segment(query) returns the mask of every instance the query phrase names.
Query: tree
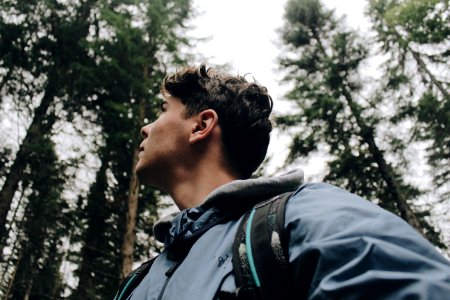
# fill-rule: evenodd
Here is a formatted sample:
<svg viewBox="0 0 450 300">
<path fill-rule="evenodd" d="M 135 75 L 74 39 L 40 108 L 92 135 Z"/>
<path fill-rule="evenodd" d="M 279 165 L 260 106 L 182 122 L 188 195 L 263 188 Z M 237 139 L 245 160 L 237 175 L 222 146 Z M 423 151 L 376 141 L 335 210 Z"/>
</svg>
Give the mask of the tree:
<svg viewBox="0 0 450 300">
<path fill-rule="evenodd" d="M 0 69 L 4 71 L 0 81 L 0 91 L 2 95 L 0 99 L 1 106 L 5 94 L 18 94 L 22 96 L 22 102 L 24 95 L 28 94 L 36 88 L 37 82 L 25 79 L 28 76 L 35 77 L 39 77 L 39 68 L 36 68 L 36 63 L 41 57 L 39 46 L 37 44 L 36 32 L 40 29 L 39 19 L 31 17 L 36 11 L 37 5 L 37 1 L 14 1 L 4 0 L 0 5 L 0 10 L 8 13 L 0 15 Z M 16 20 L 24 19 L 21 23 Z"/>
<path fill-rule="evenodd" d="M 64 175 L 64 169 L 49 169 L 50 165 L 56 168 L 59 163 L 52 151 L 42 151 L 47 146 L 52 144 L 50 136 L 55 133 L 55 125 L 64 119 L 69 122 L 77 115 L 81 115 L 90 103 L 87 92 L 91 91 L 92 80 L 89 67 L 96 64 L 88 54 L 87 39 L 92 20 L 91 14 L 98 1 L 90 1 L 63 3 L 59 1 L 18 1 L 1 2 L 12 9 L 2 11 L 2 16 L 7 16 L 1 26 L 6 27 L 2 34 L 2 39 L 7 36 L 5 47 L 1 49 L 2 66 L 7 66 L 7 75 L 2 80 L 3 88 L 2 93 L 11 93 L 14 98 L 15 91 L 25 84 L 23 79 L 31 76 L 37 83 L 30 89 L 25 89 L 24 96 L 19 92 L 17 101 L 31 108 L 32 121 L 13 161 L 7 169 L 2 171 L 4 182 L 0 195 L 0 230 L 2 241 L 0 248 L 2 252 L 6 242 L 6 227 L 8 211 L 19 186 L 27 192 L 24 205 L 26 213 L 21 220 L 13 219 L 9 225 L 15 252 L 10 255 L 8 261 L 17 260 L 10 281 L 7 294 L 15 298 L 19 297 L 28 298 L 34 295 L 49 297 L 60 297 L 63 289 L 59 267 L 62 261 L 61 237 L 68 231 L 61 229 L 54 215 L 67 217 L 63 212 L 68 209 L 61 206 L 65 200 L 61 193 L 66 180 L 53 181 L 51 177 Z M 25 56 L 21 59 L 7 60 L 17 53 Z M 15 232 L 11 231 L 12 223 L 22 226 Z M 3 273 L 4 277 L 9 274 Z"/>
<path fill-rule="evenodd" d="M 77 288 L 72 295 L 72 299 L 99 298 L 111 298 L 116 290 L 121 279 L 131 271 L 136 258 L 141 257 L 143 253 L 135 253 L 136 225 L 145 208 L 153 217 L 156 213 L 156 196 L 154 191 L 148 189 L 141 192 L 139 181 L 134 172 L 138 157 L 138 146 L 140 142 L 139 130 L 147 119 L 153 119 L 160 104 L 159 88 L 167 64 L 172 65 L 180 62 L 179 47 L 188 43 L 181 34 L 184 21 L 190 14 L 190 1 L 134 1 L 125 6 L 121 1 L 112 1 L 100 11 L 97 22 L 109 30 L 112 38 L 102 38 L 97 35 L 90 46 L 98 63 L 95 69 L 95 88 L 91 93 L 97 97 L 94 105 L 96 121 L 102 128 L 102 139 L 100 150 L 101 166 L 97 174 L 97 178 L 87 199 L 86 214 L 86 230 L 82 237 L 83 248 L 76 273 L 80 280 Z M 141 25 L 133 25 L 138 19 Z M 139 204 L 143 200 L 149 205 Z"/>
<path fill-rule="evenodd" d="M 154 117 L 159 106 L 159 86 L 167 67 L 181 62 L 180 47 L 190 44 L 184 36 L 184 22 L 191 14 L 191 2 L 187 0 L 156 0 L 60 2 L 55 0 L 35 1 L 7 0 L 0 4 L 1 12 L 0 78 L 2 98 L 19 104 L 29 111 L 30 120 L 22 116 L 30 125 L 17 152 L 2 146 L 2 161 L 6 162 L 0 169 L 3 185 L 0 194 L 0 231 L 10 236 L 12 253 L 8 257 L 4 283 L 8 284 L 6 295 L 26 298 L 39 295 L 59 297 L 63 288 L 58 266 L 66 257 L 59 243 L 62 235 L 74 245 L 81 246 L 81 251 L 69 251 L 68 259 L 78 265 L 79 285 L 70 297 L 75 299 L 98 298 L 112 298 L 121 278 L 130 271 L 134 260 L 148 256 L 148 250 L 158 251 L 151 238 L 147 241 L 138 240 L 138 251 L 133 251 L 136 240 L 136 230 L 148 229 L 157 217 L 157 193 L 150 189 L 142 189 L 134 172 L 136 162 L 140 127 Z M 38 176 L 40 168 L 34 159 L 57 167 L 60 163 L 50 151 L 41 151 L 46 144 L 50 146 L 56 125 L 71 121 L 82 137 L 85 129 L 77 126 L 100 126 L 103 130 L 97 139 L 96 153 L 101 164 L 87 196 L 78 195 L 77 207 L 68 209 L 75 214 L 63 215 L 72 226 L 70 230 L 58 230 L 51 236 L 53 243 L 46 239 L 47 208 L 40 206 L 45 190 L 42 177 Z M 68 190 L 76 193 L 76 187 L 68 187 L 68 181 L 56 182 L 50 191 Z M 64 196 L 52 194 L 51 209 L 60 208 L 65 201 Z M 53 288 L 51 292 L 34 272 L 27 272 L 30 268 L 39 271 Z M 57 258 L 48 263 L 51 252 Z M 19 210 L 10 211 L 12 202 Z M 26 215 L 20 216 L 20 209 L 26 210 Z M 7 214 L 14 219 L 7 224 Z M 31 235 L 36 242 L 28 244 Z M 6 243 L 6 237 L 1 244 L 2 250 Z M 42 263 L 48 264 L 48 268 L 41 268 Z M 66 172 L 61 168 L 58 172 L 62 175 Z M 18 203 L 12 201 L 15 197 L 20 199 Z M 80 119 L 87 122 L 78 125 Z"/>
<path fill-rule="evenodd" d="M 412 202 L 421 192 L 402 179 L 403 159 L 396 165 L 386 159 L 386 151 L 380 147 L 377 141 L 377 131 L 382 123 L 382 119 L 380 115 L 363 94 L 363 82 L 359 80 L 361 66 L 368 56 L 368 51 L 364 42 L 353 32 L 344 28 L 342 20 L 336 20 L 332 12 L 326 10 L 318 0 L 292 0 L 287 2 L 282 38 L 287 50 L 287 55 L 280 59 L 280 65 L 288 72 L 285 80 L 294 84 L 293 89 L 287 94 L 287 98 L 295 103 L 299 112 L 279 117 L 277 120 L 281 126 L 298 128 L 292 141 L 289 158 L 289 163 L 302 156 L 307 156 L 319 149 L 326 149 L 331 158 L 328 164 L 329 170 L 324 180 L 332 182 L 375 202 L 399 215 L 420 232 L 436 243 L 440 244 L 438 235 L 433 226 L 429 225 L 424 218 L 420 218 Z"/>
<path fill-rule="evenodd" d="M 88 34 L 89 26 L 88 20 L 94 0 L 83 1 L 77 8 L 74 15 L 70 15 L 71 10 L 64 4 L 51 0 L 42 2 L 38 1 L 31 2 L 18 0 L 14 2 L 8 2 L 24 16 L 24 20 L 31 19 L 38 12 L 42 13 L 38 23 L 40 28 L 35 32 L 22 31 L 26 36 L 15 37 L 17 42 L 27 38 L 28 34 L 32 35 L 32 39 L 36 45 L 34 49 L 40 54 L 32 58 L 26 58 L 22 60 L 32 63 L 31 67 L 35 74 L 45 77 L 41 90 L 34 92 L 43 94 L 39 104 L 34 110 L 32 122 L 10 168 L 0 192 L 0 236 L 5 237 L 5 227 L 7 223 L 7 215 L 14 196 L 25 170 L 30 164 L 29 158 L 33 155 L 32 149 L 38 148 L 38 142 L 41 137 L 50 133 L 53 126 L 58 119 L 57 108 L 60 103 L 69 113 L 78 110 L 73 107 L 79 105 L 78 98 L 67 98 L 66 92 L 70 89 L 70 85 L 76 85 L 79 74 L 79 66 L 83 60 L 89 60 L 87 49 L 83 47 L 83 42 Z M 26 27 L 26 24 L 20 23 L 15 27 Z M 1 242 L 0 249 L 3 249 L 4 241 Z M 30 52 L 25 51 L 25 56 Z M 44 33 L 42 37 L 39 33 Z"/>
<path fill-rule="evenodd" d="M 450 100 L 449 90 L 450 78 L 448 73 L 449 65 L 448 58 L 450 51 L 447 41 L 450 34 L 450 28 L 448 24 L 448 1 L 430 0 L 423 1 L 413 0 L 371 0 L 369 4 L 368 14 L 373 23 L 373 27 L 381 52 L 388 57 L 384 71 L 387 88 L 397 100 L 400 112 L 393 120 L 398 123 L 406 119 L 413 120 L 415 128 L 412 132 L 412 139 L 418 141 L 431 141 L 430 146 L 426 149 L 428 153 L 428 161 L 434 170 L 434 184 L 438 187 L 448 187 L 446 193 L 450 193 L 448 185 L 450 178 Z M 442 198 L 449 198 L 445 194 L 445 190 Z"/>
<path fill-rule="evenodd" d="M 15 299 L 52 298 L 60 296 L 63 288 L 59 271 L 61 263 L 61 239 L 69 226 L 67 204 L 61 196 L 65 180 L 64 165 L 60 164 L 54 149 L 54 143 L 46 136 L 42 136 L 38 149 L 33 149 L 32 165 L 24 174 L 22 181 L 22 187 L 27 193 L 23 216 L 14 220 L 20 232 L 15 232 L 16 240 L 20 246 L 15 248 L 11 256 L 12 260 L 15 260 L 16 267 L 13 271 L 15 276 L 10 276 L 9 290 L 5 295 L 5 299 Z M 37 174 L 31 173 L 32 168 L 42 171 Z M 4 272 L 2 281 L 8 276 Z"/>
<path fill-rule="evenodd" d="M 182 58 L 179 54 L 179 47 L 189 44 L 186 38 L 181 35 L 180 29 L 183 29 L 185 20 L 191 15 L 191 1 L 179 0 L 177 1 L 144 1 L 145 8 L 141 13 L 143 23 L 140 28 L 132 28 L 130 20 L 124 24 L 116 18 L 110 18 L 109 22 L 115 25 L 117 42 L 124 47 L 119 48 L 115 45 L 105 46 L 106 51 L 113 50 L 107 56 L 116 60 L 121 69 L 115 69 L 113 74 L 124 72 L 129 75 L 129 96 L 136 101 L 132 109 L 133 122 L 129 132 L 137 132 L 144 125 L 146 116 L 152 119 L 156 116 L 160 101 L 158 97 L 160 83 L 164 75 L 166 63 L 175 64 L 182 62 Z M 135 228 L 138 211 L 139 181 L 134 171 L 138 160 L 138 145 L 140 141 L 140 136 L 131 134 L 127 144 L 132 160 L 126 173 L 129 174 L 129 188 L 127 192 L 127 207 L 124 239 L 121 248 L 122 264 L 121 279 L 131 272 L 134 259 L 133 252 L 136 236 Z M 122 174 L 118 172 L 114 174 Z"/>
</svg>

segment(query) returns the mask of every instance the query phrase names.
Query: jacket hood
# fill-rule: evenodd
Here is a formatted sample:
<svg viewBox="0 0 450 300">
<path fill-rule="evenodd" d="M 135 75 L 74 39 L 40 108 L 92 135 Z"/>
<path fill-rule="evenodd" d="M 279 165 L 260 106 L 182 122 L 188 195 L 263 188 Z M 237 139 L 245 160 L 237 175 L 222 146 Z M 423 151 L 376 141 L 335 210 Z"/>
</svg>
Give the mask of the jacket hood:
<svg viewBox="0 0 450 300">
<path fill-rule="evenodd" d="M 295 170 L 279 176 L 273 177 L 242 180 L 236 180 L 223 185 L 211 192 L 200 206 L 189 208 L 174 214 L 166 216 L 157 222 L 154 227 L 154 234 L 156 239 L 164 244 L 167 249 L 175 244 L 182 243 L 191 244 L 212 226 L 230 219 L 237 219 L 246 211 L 252 207 L 257 203 L 283 193 L 294 191 L 304 182 L 304 175 L 302 170 Z"/>
</svg>

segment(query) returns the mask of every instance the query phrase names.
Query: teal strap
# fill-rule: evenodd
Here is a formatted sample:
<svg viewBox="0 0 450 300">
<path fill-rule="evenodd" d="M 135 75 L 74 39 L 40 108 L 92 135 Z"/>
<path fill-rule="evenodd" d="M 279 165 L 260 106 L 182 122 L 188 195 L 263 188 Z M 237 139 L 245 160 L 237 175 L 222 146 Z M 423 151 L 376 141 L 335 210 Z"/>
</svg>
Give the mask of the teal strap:
<svg viewBox="0 0 450 300">
<path fill-rule="evenodd" d="M 260 281 L 256 271 L 255 265 L 252 253 L 251 244 L 251 226 L 255 212 L 256 212 L 255 207 L 251 212 L 247 222 L 246 229 L 246 236 L 245 240 L 247 257 L 248 257 L 248 261 L 251 273 L 254 279 L 255 283 L 257 287 L 260 287 Z"/>
<path fill-rule="evenodd" d="M 121 293 L 119 297 L 114 299 L 114 300 L 118 299 L 116 300 L 121 300 L 121 299 L 128 287 L 136 276 L 137 274 L 135 273 L 128 281 Z"/>
</svg>

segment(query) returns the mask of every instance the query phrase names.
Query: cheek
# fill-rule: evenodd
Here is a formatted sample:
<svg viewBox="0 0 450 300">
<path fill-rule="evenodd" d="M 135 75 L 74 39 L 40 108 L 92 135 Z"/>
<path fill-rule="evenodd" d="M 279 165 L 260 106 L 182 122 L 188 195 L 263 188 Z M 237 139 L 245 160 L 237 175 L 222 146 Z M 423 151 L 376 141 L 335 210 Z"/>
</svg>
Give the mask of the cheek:
<svg viewBox="0 0 450 300">
<path fill-rule="evenodd" d="M 148 130 L 148 133 L 149 137 L 156 135 L 161 129 L 160 127 L 161 127 L 159 122 L 156 121 L 152 123 Z"/>
</svg>

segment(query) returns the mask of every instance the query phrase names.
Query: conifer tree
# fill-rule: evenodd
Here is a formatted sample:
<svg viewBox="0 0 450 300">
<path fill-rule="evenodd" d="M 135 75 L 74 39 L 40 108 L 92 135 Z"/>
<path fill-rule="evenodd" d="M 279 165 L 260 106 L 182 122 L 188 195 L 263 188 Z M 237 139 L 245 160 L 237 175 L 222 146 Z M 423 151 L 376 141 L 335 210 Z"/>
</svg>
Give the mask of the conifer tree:
<svg viewBox="0 0 450 300">
<path fill-rule="evenodd" d="M 21 232 L 15 232 L 19 246 L 15 248 L 11 256 L 16 265 L 14 275 L 3 273 L 2 281 L 6 281 L 10 287 L 5 299 L 20 299 L 57 298 L 61 295 L 63 288 L 59 271 L 61 263 L 61 239 L 69 226 L 67 204 L 61 196 L 63 184 L 66 179 L 63 165 L 59 163 L 58 158 L 54 150 L 54 144 L 48 137 L 43 136 L 38 144 L 39 149 L 33 149 L 33 156 L 30 161 L 32 162 L 29 170 L 37 169 L 41 170 L 37 174 L 26 171 L 22 179 L 22 186 L 27 193 L 23 217 L 14 221 Z M 9 266 L 3 266 L 6 270 Z"/>
<path fill-rule="evenodd" d="M 428 154 L 428 161 L 434 171 L 434 185 L 443 188 L 442 199 L 448 199 L 450 188 L 448 184 L 450 177 L 450 99 L 449 91 L 450 79 L 448 71 L 450 66 L 449 59 L 450 49 L 448 45 L 448 37 L 450 33 L 448 10 L 449 12 L 449 1 L 431 0 L 371 0 L 367 13 L 372 21 L 377 41 L 381 48 L 381 52 L 387 56 L 387 60 L 383 69 L 386 89 L 391 98 L 395 98 L 398 105 L 399 114 L 393 117 L 393 121 L 398 123 L 413 119 L 414 127 L 412 131 L 412 139 L 416 141 L 431 141 L 430 146 L 426 150 Z"/>
<path fill-rule="evenodd" d="M 75 94 L 70 99 L 67 95 L 77 83 L 77 79 L 83 71 L 80 66 L 84 60 L 89 60 L 86 49 L 83 44 L 89 29 L 88 21 L 91 9 L 95 2 L 94 0 L 85 1 L 69 10 L 70 4 L 63 4 L 55 0 L 41 1 L 25 1 L 19 0 L 8 2 L 12 8 L 11 12 L 19 11 L 18 16 L 10 17 L 24 17 L 24 23 L 10 24 L 10 30 L 19 27 L 27 28 L 26 20 L 37 20 L 37 31 L 17 30 L 24 35 L 15 37 L 14 41 L 19 43 L 24 40 L 30 40 L 33 47 L 24 47 L 24 56 L 29 54 L 33 57 L 25 57 L 23 60 L 28 62 L 35 76 L 42 79 L 43 82 L 33 94 L 42 94 L 42 98 L 33 112 L 33 118 L 25 136 L 15 156 L 14 161 L 6 174 L 0 194 L 0 236 L 5 237 L 7 217 L 13 198 L 26 169 L 30 164 L 29 158 L 33 156 L 33 149 L 38 149 L 40 138 L 49 134 L 59 117 L 57 113 L 59 104 L 65 108 L 70 118 L 71 112 L 76 111 L 80 104 Z M 4 240 L 2 239 L 0 249 L 4 248 Z M 6 56 L 10 55 L 6 52 Z"/>
<path fill-rule="evenodd" d="M 279 125 L 297 128 L 291 146 L 289 161 L 293 161 L 299 157 L 317 153 L 318 149 L 326 149 L 331 158 L 328 163 L 329 169 L 325 179 L 377 203 L 399 215 L 420 232 L 441 246 L 439 236 L 435 231 L 434 227 L 428 224 L 426 220 L 418 216 L 418 209 L 413 205 L 413 201 L 419 194 L 419 190 L 405 182 L 402 177 L 402 164 L 394 165 L 386 159 L 386 151 L 380 147 L 377 141 L 377 133 L 381 120 L 380 116 L 370 105 L 363 94 L 363 82 L 359 79 L 361 66 L 368 56 L 368 51 L 363 40 L 355 33 L 344 28 L 343 21 L 335 18 L 333 12 L 326 10 L 318 0 L 289 0 L 286 7 L 285 24 L 282 30 L 282 39 L 286 47 L 286 55 L 280 59 L 280 65 L 288 72 L 285 80 L 293 83 L 293 88 L 287 95 L 288 99 L 294 102 L 298 110 L 295 114 L 290 114 L 278 118 Z"/>
<path fill-rule="evenodd" d="M 98 62 L 95 72 L 95 88 L 93 92 L 97 97 L 92 106 L 97 117 L 96 122 L 102 129 L 100 152 L 101 164 L 96 180 L 87 199 L 86 214 L 86 229 L 81 241 L 83 247 L 76 273 L 80 281 L 71 298 L 76 299 L 94 298 L 103 299 L 113 296 L 122 278 L 130 272 L 136 259 L 148 257 L 149 253 L 135 253 L 137 225 L 141 219 L 140 214 L 145 214 L 144 209 L 152 215 L 156 214 L 156 196 L 154 191 L 147 189 L 140 191 L 140 185 L 134 170 L 137 162 L 138 146 L 141 140 L 139 129 L 147 122 L 155 117 L 160 102 L 159 89 L 167 65 L 173 65 L 180 61 L 179 48 L 188 43 L 180 34 L 184 21 L 190 14 L 190 1 L 177 1 L 136 1 L 127 5 L 113 1 L 103 8 L 98 18 L 98 24 L 102 24 L 111 31 L 112 39 L 97 37 L 90 45 Z M 148 232 L 152 224 L 140 222 Z M 148 249 L 147 245 L 137 249 Z M 139 19 L 140 25 L 133 25 Z M 104 276 L 105 270 L 108 276 Z"/>
</svg>

